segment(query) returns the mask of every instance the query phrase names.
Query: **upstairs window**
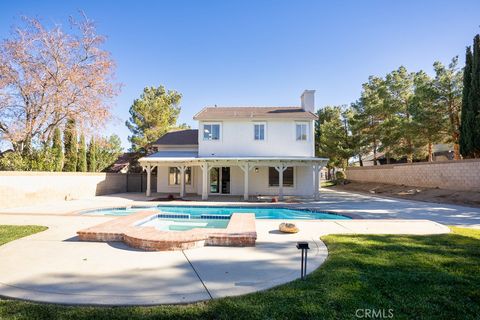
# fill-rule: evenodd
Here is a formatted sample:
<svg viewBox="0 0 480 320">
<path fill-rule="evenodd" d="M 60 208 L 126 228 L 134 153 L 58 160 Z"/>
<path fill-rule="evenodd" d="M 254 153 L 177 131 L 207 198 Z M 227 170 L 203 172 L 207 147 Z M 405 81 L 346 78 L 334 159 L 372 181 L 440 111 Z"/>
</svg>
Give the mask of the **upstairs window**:
<svg viewBox="0 0 480 320">
<path fill-rule="evenodd" d="M 254 124 L 254 140 L 258 141 L 262 141 L 265 140 L 265 124 L 261 123 L 263 124 Z"/>
<path fill-rule="evenodd" d="M 169 167 L 169 171 L 168 184 L 171 185 L 180 185 L 181 183 L 181 175 L 180 170 L 176 167 Z M 185 171 L 185 184 L 187 185 L 191 185 L 191 167 L 187 167 Z"/>
<path fill-rule="evenodd" d="M 306 141 L 308 138 L 308 124 L 306 123 L 297 123 L 296 126 L 296 140 L 299 141 Z"/>
<path fill-rule="evenodd" d="M 293 187 L 294 185 L 294 168 L 292 167 L 287 167 L 285 171 L 283 173 L 283 186 L 286 187 Z M 273 167 L 269 167 L 269 187 L 278 187 L 279 185 L 279 172 Z"/>
<path fill-rule="evenodd" d="M 203 127 L 203 139 L 206 140 L 220 140 L 220 124 L 204 124 Z"/>
</svg>

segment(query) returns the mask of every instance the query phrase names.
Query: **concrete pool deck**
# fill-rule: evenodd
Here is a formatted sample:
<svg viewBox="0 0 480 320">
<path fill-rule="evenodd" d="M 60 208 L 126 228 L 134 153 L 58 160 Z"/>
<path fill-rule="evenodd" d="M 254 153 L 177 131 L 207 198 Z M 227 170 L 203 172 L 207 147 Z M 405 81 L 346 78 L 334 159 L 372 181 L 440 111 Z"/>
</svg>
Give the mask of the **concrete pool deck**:
<svg viewBox="0 0 480 320">
<path fill-rule="evenodd" d="M 0 246 L 0 295 L 37 301 L 70 304 L 144 305 L 191 302 L 226 296 L 238 295 L 266 289 L 298 278 L 300 274 L 299 252 L 294 245 L 300 240 L 310 242 L 308 272 L 313 271 L 324 262 L 328 254 L 325 245 L 319 240 L 320 236 L 328 234 L 433 234 L 449 232 L 448 228 L 440 223 L 457 225 L 478 226 L 480 222 L 480 209 L 374 197 L 324 190 L 319 201 L 287 205 L 295 207 L 308 207 L 343 213 L 357 213 L 367 219 L 353 220 L 342 220 L 296 221 L 301 231 L 297 234 L 282 234 L 276 231 L 281 220 L 256 220 L 258 238 L 256 247 L 206 247 L 176 252 L 146 252 L 133 249 L 119 243 L 79 242 L 75 231 L 114 219 L 106 216 L 85 216 L 69 213 L 73 211 L 101 207 L 129 205 L 133 200 L 121 195 L 49 204 L 33 208 L 23 207 L 0 212 L 0 224 L 24 225 L 28 224 L 48 226 L 48 230 Z"/>
</svg>

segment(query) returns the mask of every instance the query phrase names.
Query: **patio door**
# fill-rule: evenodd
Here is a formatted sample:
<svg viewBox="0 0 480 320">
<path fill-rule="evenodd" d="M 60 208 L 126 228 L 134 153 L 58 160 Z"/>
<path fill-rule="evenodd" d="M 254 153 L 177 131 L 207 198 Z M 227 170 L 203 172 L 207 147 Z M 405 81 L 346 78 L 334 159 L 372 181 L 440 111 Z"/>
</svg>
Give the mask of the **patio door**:
<svg viewBox="0 0 480 320">
<path fill-rule="evenodd" d="M 210 194 L 230 194 L 230 167 L 215 167 L 210 170 Z"/>
</svg>

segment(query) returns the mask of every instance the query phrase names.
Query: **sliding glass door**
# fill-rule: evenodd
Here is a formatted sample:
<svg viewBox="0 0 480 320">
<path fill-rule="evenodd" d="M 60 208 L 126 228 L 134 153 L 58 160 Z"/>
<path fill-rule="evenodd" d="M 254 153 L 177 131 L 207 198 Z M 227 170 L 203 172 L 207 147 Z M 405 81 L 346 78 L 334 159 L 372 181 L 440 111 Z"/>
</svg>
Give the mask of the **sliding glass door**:
<svg viewBox="0 0 480 320">
<path fill-rule="evenodd" d="M 215 194 L 230 194 L 230 167 L 215 167 L 210 170 L 210 193 Z"/>
</svg>

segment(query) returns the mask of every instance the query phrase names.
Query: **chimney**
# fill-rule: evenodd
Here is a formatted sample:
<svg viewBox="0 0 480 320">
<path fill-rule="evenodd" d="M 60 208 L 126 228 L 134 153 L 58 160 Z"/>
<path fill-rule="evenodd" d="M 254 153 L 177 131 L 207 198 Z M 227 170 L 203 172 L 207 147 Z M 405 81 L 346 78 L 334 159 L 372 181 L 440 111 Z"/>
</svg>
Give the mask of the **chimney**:
<svg viewBox="0 0 480 320">
<path fill-rule="evenodd" d="M 306 111 L 314 113 L 315 111 L 315 104 L 314 100 L 315 90 L 304 90 L 304 91 L 301 96 L 301 108 Z"/>
</svg>

